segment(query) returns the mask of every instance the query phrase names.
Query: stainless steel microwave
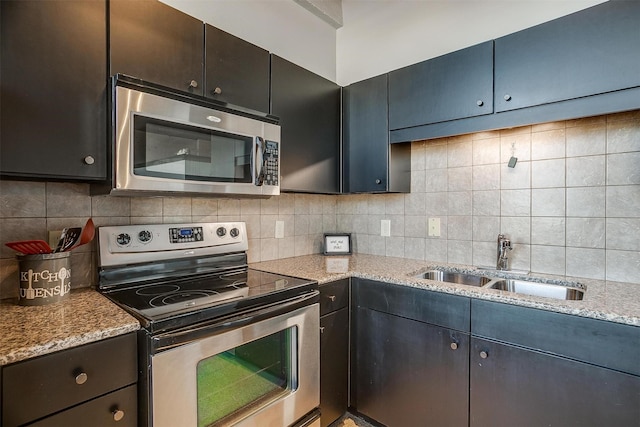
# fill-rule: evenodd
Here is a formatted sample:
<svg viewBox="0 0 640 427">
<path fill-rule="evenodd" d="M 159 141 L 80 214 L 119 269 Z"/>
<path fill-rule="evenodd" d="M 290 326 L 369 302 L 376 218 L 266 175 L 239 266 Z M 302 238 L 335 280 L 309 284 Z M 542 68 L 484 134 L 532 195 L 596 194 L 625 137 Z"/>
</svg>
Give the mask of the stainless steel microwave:
<svg viewBox="0 0 640 427">
<path fill-rule="evenodd" d="M 111 195 L 131 195 L 184 193 L 206 195 L 271 196 L 280 194 L 280 128 L 275 117 L 246 110 L 220 105 L 208 100 L 129 78 L 120 77 L 113 80 L 112 91 L 113 184 L 111 188 Z"/>
</svg>

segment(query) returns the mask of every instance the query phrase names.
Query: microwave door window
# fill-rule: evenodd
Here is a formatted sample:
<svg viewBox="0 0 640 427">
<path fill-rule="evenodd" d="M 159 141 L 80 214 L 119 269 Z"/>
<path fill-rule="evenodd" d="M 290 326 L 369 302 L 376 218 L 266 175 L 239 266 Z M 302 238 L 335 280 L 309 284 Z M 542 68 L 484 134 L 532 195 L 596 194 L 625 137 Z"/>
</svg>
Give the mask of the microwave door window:
<svg viewBox="0 0 640 427">
<path fill-rule="evenodd" d="M 142 116 L 134 116 L 134 175 L 187 180 L 218 182 L 252 182 L 250 167 L 250 159 L 252 144 L 252 138 L 222 132 L 210 129 L 168 122 Z"/>
<path fill-rule="evenodd" d="M 211 152 L 211 170 L 210 174 L 220 181 L 227 182 L 252 182 L 250 164 L 250 160 L 252 144 L 250 139 L 248 144 L 244 141 L 232 137 L 212 135 Z"/>
</svg>

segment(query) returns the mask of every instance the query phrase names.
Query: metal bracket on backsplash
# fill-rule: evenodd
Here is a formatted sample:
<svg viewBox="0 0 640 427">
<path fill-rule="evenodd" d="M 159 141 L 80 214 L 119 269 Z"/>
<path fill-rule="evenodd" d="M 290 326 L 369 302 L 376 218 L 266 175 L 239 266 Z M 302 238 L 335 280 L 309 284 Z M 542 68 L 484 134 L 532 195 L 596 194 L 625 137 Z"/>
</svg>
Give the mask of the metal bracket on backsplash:
<svg viewBox="0 0 640 427">
<path fill-rule="evenodd" d="M 514 141 L 511 145 L 511 152 L 512 150 L 511 156 L 508 163 L 508 167 L 511 168 L 515 168 L 517 161 L 517 157 L 515 157 L 515 143 Z"/>
</svg>

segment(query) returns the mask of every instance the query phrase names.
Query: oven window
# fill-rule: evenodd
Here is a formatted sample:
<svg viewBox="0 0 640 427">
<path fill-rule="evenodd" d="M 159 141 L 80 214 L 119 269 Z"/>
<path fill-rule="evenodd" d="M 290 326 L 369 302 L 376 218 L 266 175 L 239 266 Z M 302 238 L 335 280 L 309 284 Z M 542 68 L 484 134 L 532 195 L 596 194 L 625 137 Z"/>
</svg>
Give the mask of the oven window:
<svg viewBox="0 0 640 427">
<path fill-rule="evenodd" d="M 197 364 L 197 405 L 198 427 L 218 426 L 231 424 L 253 413 L 262 407 L 291 393 L 297 388 L 297 327 L 292 327 L 287 329 L 204 359 Z"/>
<path fill-rule="evenodd" d="M 193 126 L 169 122 L 158 119 L 134 115 L 134 174 L 138 175 L 186 180 L 240 183 L 252 183 L 251 164 L 251 156 L 253 141 L 251 137 L 239 135 Z"/>
</svg>

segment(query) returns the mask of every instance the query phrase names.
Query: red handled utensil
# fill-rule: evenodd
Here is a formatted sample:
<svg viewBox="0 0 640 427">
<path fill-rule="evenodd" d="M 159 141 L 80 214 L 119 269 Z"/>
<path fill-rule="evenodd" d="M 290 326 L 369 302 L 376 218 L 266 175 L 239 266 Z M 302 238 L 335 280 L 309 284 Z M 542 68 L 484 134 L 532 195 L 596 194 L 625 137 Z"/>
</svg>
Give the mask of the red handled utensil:
<svg viewBox="0 0 640 427">
<path fill-rule="evenodd" d="M 21 241 L 9 242 L 5 243 L 6 246 L 14 250 L 26 255 L 35 254 L 52 253 L 52 250 L 48 243 L 43 240 L 29 240 L 25 241 Z"/>
<path fill-rule="evenodd" d="M 75 244 L 67 250 L 72 250 L 91 241 L 94 237 L 95 233 L 95 227 L 91 217 L 89 218 L 86 223 L 82 231 L 79 239 L 76 244 Z"/>
</svg>

